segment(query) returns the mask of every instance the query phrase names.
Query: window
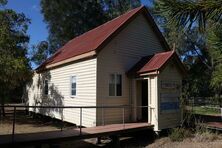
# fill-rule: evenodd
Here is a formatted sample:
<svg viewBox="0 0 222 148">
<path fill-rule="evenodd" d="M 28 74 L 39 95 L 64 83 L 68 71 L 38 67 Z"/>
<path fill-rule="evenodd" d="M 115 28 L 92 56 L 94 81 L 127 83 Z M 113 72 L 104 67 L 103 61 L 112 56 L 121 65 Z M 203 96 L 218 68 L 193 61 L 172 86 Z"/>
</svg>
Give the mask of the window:
<svg viewBox="0 0 222 148">
<path fill-rule="evenodd" d="M 120 74 L 111 74 L 109 78 L 109 96 L 122 96 L 122 75 Z"/>
<path fill-rule="evenodd" d="M 71 76 L 71 96 L 76 96 L 76 76 Z"/>
<path fill-rule="evenodd" d="M 47 95 L 48 95 L 49 91 L 48 84 L 48 80 L 45 80 L 44 83 L 44 94 Z"/>
</svg>

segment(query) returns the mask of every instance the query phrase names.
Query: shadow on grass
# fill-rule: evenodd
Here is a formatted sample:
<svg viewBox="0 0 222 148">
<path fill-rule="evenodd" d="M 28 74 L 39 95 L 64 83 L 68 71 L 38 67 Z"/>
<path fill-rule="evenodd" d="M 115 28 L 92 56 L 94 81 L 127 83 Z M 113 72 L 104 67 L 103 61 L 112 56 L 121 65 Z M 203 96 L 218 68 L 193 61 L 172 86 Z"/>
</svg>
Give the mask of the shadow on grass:
<svg viewBox="0 0 222 148">
<path fill-rule="evenodd" d="M 35 114 L 35 113 L 30 115 L 26 115 L 25 111 L 23 110 L 24 111 L 18 110 L 20 111 L 16 111 L 16 118 L 15 122 L 16 126 L 17 126 L 24 125 L 29 125 L 29 126 L 34 128 L 37 127 L 41 127 L 50 126 L 57 129 L 61 129 L 61 126 L 63 129 L 68 128 L 66 129 L 71 129 L 76 128 L 76 125 L 70 123 L 64 122 L 63 122 L 60 120 L 46 116 L 39 114 Z M 13 119 L 13 113 L 9 113 L 5 115 L 7 116 L 5 117 L 0 120 L 2 125 L 3 124 L 10 126 L 12 129 Z M 15 126 L 15 131 L 16 129 L 16 127 Z M 39 132 L 41 132 L 40 130 Z"/>
<path fill-rule="evenodd" d="M 153 143 L 155 139 L 155 135 L 153 131 L 151 130 L 143 130 L 145 131 L 141 131 L 132 133 L 125 135 L 121 135 L 124 137 L 129 137 L 126 139 L 124 139 L 120 141 L 120 146 L 125 148 L 126 146 L 126 148 L 141 147 L 145 147 Z"/>
</svg>

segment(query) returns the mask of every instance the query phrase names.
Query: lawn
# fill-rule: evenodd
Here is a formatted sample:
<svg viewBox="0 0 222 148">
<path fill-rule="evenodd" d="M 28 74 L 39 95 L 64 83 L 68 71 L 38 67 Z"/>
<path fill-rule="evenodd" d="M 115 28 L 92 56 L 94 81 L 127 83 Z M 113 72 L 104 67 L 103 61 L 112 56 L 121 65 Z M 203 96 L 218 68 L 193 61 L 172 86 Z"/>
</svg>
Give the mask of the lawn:
<svg viewBox="0 0 222 148">
<path fill-rule="evenodd" d="M 221 113 L 220 108 L 213 107 L 207 106 L 197 106 L 193 107 L 193 112 L 194 114 L 207 115 L 220 115 Z"/>
</svg>

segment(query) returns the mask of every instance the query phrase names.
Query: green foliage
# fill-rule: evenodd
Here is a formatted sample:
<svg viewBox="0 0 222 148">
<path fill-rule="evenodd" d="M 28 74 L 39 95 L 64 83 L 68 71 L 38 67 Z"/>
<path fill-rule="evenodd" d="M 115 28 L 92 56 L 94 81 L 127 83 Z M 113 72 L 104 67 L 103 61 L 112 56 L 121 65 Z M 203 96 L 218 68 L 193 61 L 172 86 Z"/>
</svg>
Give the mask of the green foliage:
<svg viewBox="0 0 222 148">
<path fill-rule="evenodd" d="M 1 103 L 3 104 L 6 99 L 10 99 L 10 92 L 15 89 L 19 87 L 23 87 L 23 86 L 27 80 L 28 81 L 31 77 L 31 69 L 29 64 L 29 60 L 26 58 L 27 50 L 27 45 L 29 41 L 29 38 L 26 32 L 30 21 L 22 14 L 16 13 L 15 11 L 6 9 L 2 9 L 1 11 L 0 9 L 0 91 L 1 89 L 0 94 Z"/>
<path fill-rule="evenodd" d="M 7 0 L 0 0 L 0 6 L 3 6 L 7 4 Z"/>
<path fill-rule="evenodd" d="M 197 107 L 193 107 L 193 112 L 194 114 L 207 115 L 216 115 L 220 114 L 220 108 L 205 107 L 203 106 L 204 107 L 200 106 L 195 106 Z"/>
<path fill-rule="evenodd" d="M 48 24 L 49 34 L 49 51 L 50 53 L 54 53 L 57 49 L 63 45 L 71 39 L 93 28 L 106 21 L 107 18 L 104 15 L 103 8 L 101 4 L 97 1 L 93 0 L 86 1 L 74 0 L 61 0 L 63 1 L 55 0 L 41 0 L 41 10 L 44 17 L 45 22 Z"/>
<path fill-rule="evenodd" d="M 191 28 L 194 23 L 194 21 L 198 25 L 200 30 L 203 31 L 206 27 L 206 23 L 208 19 L 210 19 L 219 20 L 221 16 L 222 12 L 222 8 L 221 5 L 222 1 L 220 0 L 215 1 L 209 0 L 201 0 L 197 1 L 191 0 L 158 0 L 162 8 L 163 9 L 161 9 L 163 13 L 168 13 L 168 14 L 171 18 L 171 22 L 176 23 L 176 25 L 182 29 L 188 27 L 186 28 Z"/>
<path fill-rule="evenodd" d="M 170 133 L 169 138 L 173 141 L 183 141 L 184 137 L 185 138 L 191 137 L 192 133 L 187 129 L 183 128 L 173 128 Z"/>
<path fill-rule="evenodd" d="M 37 45 L 32 47 L 31 60 L 33 62 L 37 65 L 39 65 L 45 60 L 49 57 L 48 42 L 44 41 L 41 42 Z"/>
<path fill-rule="evenodd" d="M 208 47 L 209 51 L 208 51 L 211 57 L 212 61 L 212 63 L 214 70 L 212 75 L 211 86 L 215 88 L 216 89 L 221 90 L 222 86 L 221 83 L 222 85 L 222 24 L 220 23 L 216 23 L 209 29 L 208 34 L 208 41 L 207 39 Z"/>
<path fill-rule="evenodd" d="M 85 1 L 75 0 L 61 0 L 63 1 L 55 0 L 41 0 L 41 11 L 44 17 L 45 22 L 48 24 L 49 33 L 48 40 L 48 47 L 44 49 L 48 51 L 44 51 L 41 45 L 43 43 L 40 43 L 34 47 L 33 54 L 33 59 L 38 66 L 42 61 L 44 61 L 46 57 L 54 53 L 58 48 L 62 46 L 67 42 L 75 37 L 80 35 L 86 32 L 123 13 L 131 9 L 140 5 L 140 1 L 138 0 L 89 0 Z"/>
<path fill-rule="evenodd" d="M 111 19 L 116 17 L 126 12 L 131 9 L 132 9 L 141 5 L 140 0 L 105 0 L 100 2 L 103 2 L 103 8 L 105 8 L 106 16 L 107 14 L 108 19 Z"/>
<path fill-rule="evenodd" d="M 194 26 L 188 29 L 180 29 L 186 26 L 184 25 L 178 26 L 177 22 L 172 20 L 171 12 L 168 12 L 172 9 L 180 9 L 178 8 L 172 8 L 166 11 L 165 12 L 166 7 L 177 7 L 177 4 L 174 5 L 173 3 L 165 5 L 166 1 L 159 0 L 161 1 L 155 1 L 153 9 L 155 19 L 157 23 L 160 27 L 170 47 L 175 49 L 188 69 L 188 74 L 185 80 L 184 79 L 183 93 L 185 97 L 194 96 L 208 96 L 212 95 L 212 91 L 210 87 L 211 71 L 211 65 L 208 54 L 206 50 L 205 37 L 202 33 L 199 32 L 198 26 Z M 180 4 L 178 7 L 182 7 Z"/>
</svg>

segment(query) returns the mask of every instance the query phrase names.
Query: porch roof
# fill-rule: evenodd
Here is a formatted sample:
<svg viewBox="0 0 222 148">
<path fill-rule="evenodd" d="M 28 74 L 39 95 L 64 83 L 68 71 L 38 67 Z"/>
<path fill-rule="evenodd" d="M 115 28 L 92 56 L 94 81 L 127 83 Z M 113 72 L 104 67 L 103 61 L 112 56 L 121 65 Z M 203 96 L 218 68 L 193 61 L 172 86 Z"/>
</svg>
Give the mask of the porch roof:
<svg viewBox="0 0 222 148">
<path fill-rule="evenodd" d="M 162 69 L 170 59 L 174 58 L 175 59 L 177 64 L 182 71 L 183 74 L 184 72 L 185 74 L 186 70 L 175 51 L 167 51 L 169 52 L 164 52 L 158 53 L 141 58 L 141 60 L 132 67 L 127 73 L 129 75 L 138 75 L 146 73 L 151 73 L 156 72 Z"/>
</svg>

